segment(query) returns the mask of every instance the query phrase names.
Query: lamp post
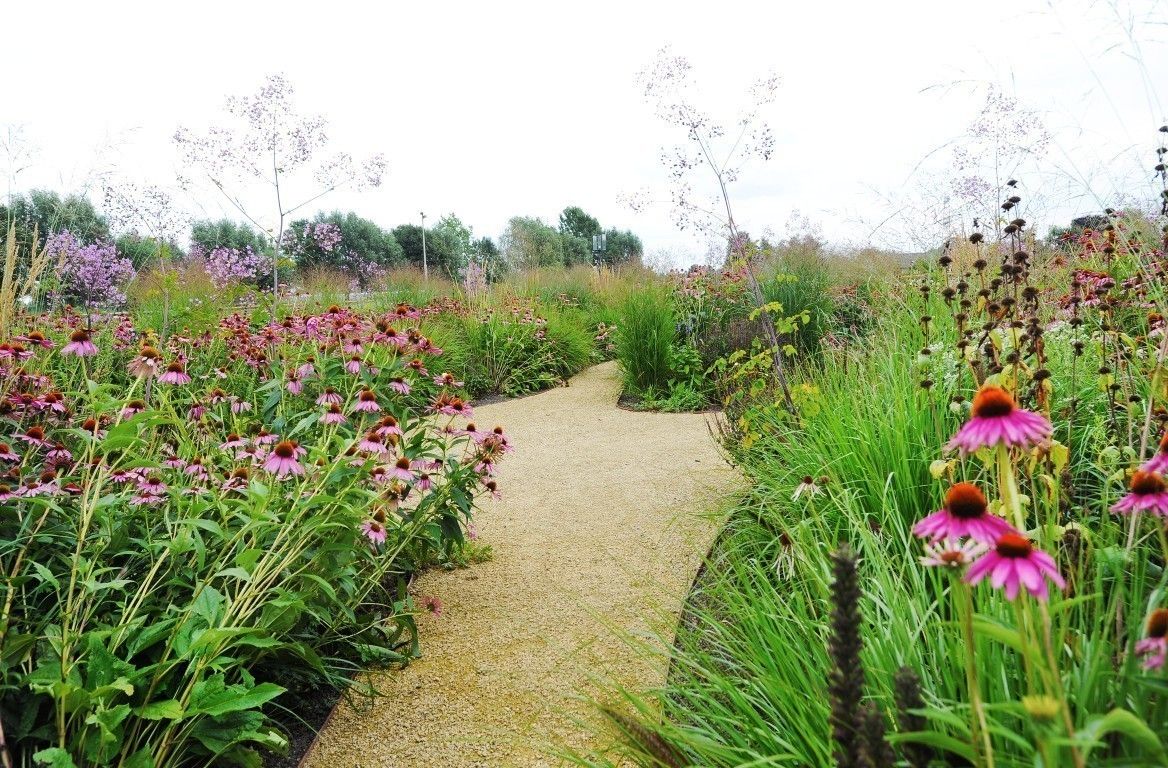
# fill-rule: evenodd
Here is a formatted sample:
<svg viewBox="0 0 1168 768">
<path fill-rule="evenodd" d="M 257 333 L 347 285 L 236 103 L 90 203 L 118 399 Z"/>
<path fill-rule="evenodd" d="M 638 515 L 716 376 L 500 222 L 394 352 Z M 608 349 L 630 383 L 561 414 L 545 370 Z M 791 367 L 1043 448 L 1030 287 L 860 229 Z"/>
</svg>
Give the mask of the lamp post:
<svg viewBox="0 0 1168 768">
<path fill-rule="evenodd" d="M 606 236 L 603 232 L 599 234 L 594 234 L 592 240 L 592 248 L 594 263 L 599 276 L 601 266 L 606 248 Z"/>
<path fill-rule="evenodd" d="M 424 280 L 428 281 L 428 268 L 425 233 L 425 218 L 426 216 L 424 212 L 420 212 L 421 220 L 422 241 L 423 253 L 423 266 Z"/>
</svg>

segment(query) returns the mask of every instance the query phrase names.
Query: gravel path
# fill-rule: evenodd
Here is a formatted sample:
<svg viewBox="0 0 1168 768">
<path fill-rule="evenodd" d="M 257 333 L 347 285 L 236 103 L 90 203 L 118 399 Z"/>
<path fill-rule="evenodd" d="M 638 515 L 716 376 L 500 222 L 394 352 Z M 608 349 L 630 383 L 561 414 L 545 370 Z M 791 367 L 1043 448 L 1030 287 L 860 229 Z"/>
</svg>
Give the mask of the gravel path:
<svg viewBox="0 0 1168 768">
<path fill-rule="evenodd" d="M 581 694 L 598 693 L 597 678 L 642 690 L 664 682 L 664 665 L 635 653 L 619 635 L 671 630 L 692 578 L 717 526 L 698 514 L 713 510 L 738 478 L 720 456 L 708 432 L 706 415 L 637 413 L 618 410 L 619 374 L 613 362 L 592 368 L 571 380 L 569 387 L 477 408 L 476 422 L 484 427 L 503 423 L 516 449 L 500 466 L 501 501 L 486 501 L 478 519 L 480 540 L 493 546 L 493 560 L 458 571 L 428 573 L 416 583 L 417 594 L 441 598 L 443 615 L 421 618 L 422 657 L 403 671 L 379 673 L 377 685 L 388 694 L 363 711 L 341 704 L 306 761 L 308 768 L 559 766 L 548 751 L 557 747 L 588 748 L 592 736 L 576 722 L 592 715 Z"/>
</svg>

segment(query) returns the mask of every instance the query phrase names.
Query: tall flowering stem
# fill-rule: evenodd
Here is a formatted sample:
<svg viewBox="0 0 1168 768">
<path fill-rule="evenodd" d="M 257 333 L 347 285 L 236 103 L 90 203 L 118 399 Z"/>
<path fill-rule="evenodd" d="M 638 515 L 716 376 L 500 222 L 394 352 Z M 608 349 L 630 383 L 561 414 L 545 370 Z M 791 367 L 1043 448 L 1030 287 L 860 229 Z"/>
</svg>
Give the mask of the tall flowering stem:
<svg viewBox="0 0 1168 768">
<path fill-rule="evenodd" d="M 1013 465 L 1009 453 L 1009 449 L 1004 443 L 998 445 L 996 449 L 996 461 L 999 483 L 999 490 L 1003 501 L 1013 518 L 1013 522 L 1018 531 L 1026 531 L 1026 524 L 1025 513 L 1022 507 L 1019 488 Z"/>
</svg>

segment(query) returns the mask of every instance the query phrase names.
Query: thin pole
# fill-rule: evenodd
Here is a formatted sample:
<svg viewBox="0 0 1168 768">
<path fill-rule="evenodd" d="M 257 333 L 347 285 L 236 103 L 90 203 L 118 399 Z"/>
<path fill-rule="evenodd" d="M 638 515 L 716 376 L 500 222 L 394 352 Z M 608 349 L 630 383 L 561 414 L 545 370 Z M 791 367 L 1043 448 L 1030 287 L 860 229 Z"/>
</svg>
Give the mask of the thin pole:
<svg viewBox="0 0 1168 768">
<path fill-rule="evenodd" d="M 424 280 L 428 280 L 428 268 L 425 233 L 425 215 L 422 211 L 421 215 L 422 227 L 421 225 L 422 234 L 423 256 L 423 264 Z"/>
</svg>

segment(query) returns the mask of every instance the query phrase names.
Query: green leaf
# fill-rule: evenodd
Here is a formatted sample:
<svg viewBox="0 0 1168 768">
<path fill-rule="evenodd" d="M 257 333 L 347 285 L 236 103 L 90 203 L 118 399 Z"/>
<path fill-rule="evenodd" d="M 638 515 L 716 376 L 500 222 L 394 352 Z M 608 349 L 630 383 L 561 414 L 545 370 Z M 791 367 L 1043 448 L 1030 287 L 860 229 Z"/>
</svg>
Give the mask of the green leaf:
<svg viewBox="0 0 1168 768">
<path fill-rule="evenodd" d="M 1088 739 L 1092 742 L 1084 747 L 1084 758 L 1096 747 L 1102 745 L 1104 737 L 1110 733 L 1117 733 L 1136 743 L 1147 752 L 1155 756 L 1156 765 L 1168 765 L 1168 756 L 1159 737 L 1143 720 L 1125 709 L 1115 708 L 1105 715 L 1092 717 L 1086 725 L 1077 732 L 1076 736 L 1082 739 Z"/>
<path fill-rule="evenodd" d="M 33 755 L 33 761 L 39 765 L 46 765 L 52 768 L 76 768 L 76 765 L 68 752 L 61 748 L 57 747 L 41 750 Z"/>
<path fill-rule="evenodd" d="M 177 700 L 172 699 L 168 700 L 152 702 L 136 709 L 135 714 L 142 719 L 151 720 L 181 720 L 185 715 L 182 705 Z"/>
<path fill-rule="evenodd" d="M 224 714 L 257 708 L 285 692 L 286 688 L 270 683 L 263 683 L 249 690 L 243 686 L 225 686 L 222 675 L 218 675 L 193 686 L 190 702 L 190 711 L 216 716 Z"/>
<path fill-rule="evenodd" d="M 1023 645 L 1021 636 L 1018 631 L 983 616 L 973 616 L 973 624 L 975 633 L 997 641 L 1017 651 L 1022 652 Z"/>
<path fill-rule="evenodd" d="M 969 743 L 945 734 L 933 731 L 922 731 L 918 732 L 904 732 L 896 734 L 889 734 L 887 738 L 889 742 L 894 744 L 902 742 L 921 744 L 933 747 L 937 749 L 955 754 L 972 763 L 975 755 L 973 750 Z"/>
</svg>

